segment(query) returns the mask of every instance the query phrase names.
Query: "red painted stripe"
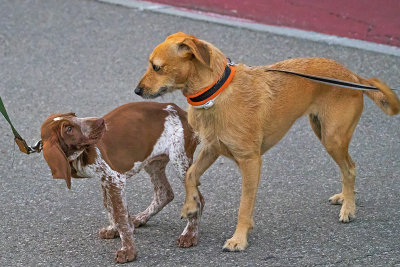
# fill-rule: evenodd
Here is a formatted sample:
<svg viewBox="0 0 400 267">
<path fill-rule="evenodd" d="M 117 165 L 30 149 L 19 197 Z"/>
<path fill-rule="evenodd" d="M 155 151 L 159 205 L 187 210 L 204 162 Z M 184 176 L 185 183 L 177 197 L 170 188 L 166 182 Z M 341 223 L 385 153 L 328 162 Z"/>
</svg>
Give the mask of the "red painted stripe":
<svg viewBox="0 0 400 267">
<path fill-rule="evenodd" d="M 282 26 L 306 30 L 380 43 L 400 47 L 400 0 L 150 0 L 150 2 L 155 2 L 194 10 L 211 12 L 224 15 L 251 20 L 263 24 Z"/>
</svg>

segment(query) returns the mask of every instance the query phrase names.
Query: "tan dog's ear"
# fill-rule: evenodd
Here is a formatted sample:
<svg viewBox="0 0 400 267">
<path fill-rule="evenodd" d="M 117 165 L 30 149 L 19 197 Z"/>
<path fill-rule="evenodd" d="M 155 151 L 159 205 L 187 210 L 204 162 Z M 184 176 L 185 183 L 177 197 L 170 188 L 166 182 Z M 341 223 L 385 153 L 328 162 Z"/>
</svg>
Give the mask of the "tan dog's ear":
<svg viewBox="0 0 400 267">
<path fill-rule="evenodd" d="M 68 161 L 60 146 L 57 142 L 53 142 L 45 141 L 43 144 L 43 154 L 46 161 L 51 170 L 53 178 L 58 179 L 65 179 L 69 190 L 71 187 L 71 169 Z"/>
<path fill-rule="evenodd" d="M 172 34 L 167 37 L 166 40 L 175 38 L 179 38 L 184 37 L 182 38 L 189 37 L 196 38 L 195 36 L 186 34 L 187 33 L 182 32 L 179 32 Z"/>
<path fill-rule="evenodd" d="M 196 59 L 204 65 L 210 68 L 210 50 L 208 46 L 208 45 L 201 41 L 196 38 L 186 38 L 183 42 L 179 44 L 178 49 L 179 51 L 193 54 Z"/>
</svg>

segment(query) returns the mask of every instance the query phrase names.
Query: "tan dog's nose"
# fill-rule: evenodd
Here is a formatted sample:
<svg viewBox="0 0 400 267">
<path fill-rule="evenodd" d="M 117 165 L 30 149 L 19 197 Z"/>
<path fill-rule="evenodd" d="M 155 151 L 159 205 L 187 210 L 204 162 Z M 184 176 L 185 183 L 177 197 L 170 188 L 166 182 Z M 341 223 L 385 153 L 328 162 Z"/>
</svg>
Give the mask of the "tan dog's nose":
<svg viewBox="0 0 400 267">
<path fill-rule="evenodd" d="M 135 93 L 140 96 L 142 96 L 143 92 L 143 87 L 137 86 L 135 90 Z"/>
</svg>

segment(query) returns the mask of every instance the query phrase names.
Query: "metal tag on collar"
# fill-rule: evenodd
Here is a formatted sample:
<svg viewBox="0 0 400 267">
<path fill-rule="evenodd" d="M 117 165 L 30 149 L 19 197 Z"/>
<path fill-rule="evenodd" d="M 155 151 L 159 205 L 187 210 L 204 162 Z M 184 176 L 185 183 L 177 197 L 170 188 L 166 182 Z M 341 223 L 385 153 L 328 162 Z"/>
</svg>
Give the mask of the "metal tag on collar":
<svg viewBox="0 0 400 267">
<path fill-rule="evenodd" d="M 204 104 L 199 106 L 192 106 L 195 107 L 196 109 L 200 109 L 202 108 L 207 110 L 207 109 L 211 108 L 214 104 L 214 99 L 208 101 Z"/>
<path fill-rule="evenodd" d="M 205 109 L 208 109 L 212 107 L 214 104 L 214 100 L 212 100 L 214 99 L 210 100 L 203 105 L 204 110 Z"/>
</svg>

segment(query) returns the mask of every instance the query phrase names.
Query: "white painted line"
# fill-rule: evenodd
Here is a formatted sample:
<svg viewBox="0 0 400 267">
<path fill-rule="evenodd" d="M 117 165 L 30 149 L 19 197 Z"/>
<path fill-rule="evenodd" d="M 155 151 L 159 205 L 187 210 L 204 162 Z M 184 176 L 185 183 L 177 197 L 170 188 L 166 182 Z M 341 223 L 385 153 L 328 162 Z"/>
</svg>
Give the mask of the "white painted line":
<svg viewBox="0 0 400 267">
<path fill-rule="evenodd" d="M 325 34 L 315 32 L 283 27 L 268 25 L 257 23 L 247 20 L 211 13 L 199 12 L 182 8 L 177 8 L 172 6 L 141 1 L 131 0 L 97 0 L 97 1 L 106 3 L 119 5 L 131 8 L 172 15 L 179 16 L 195 20 L 205 21 L 234 27 L 243 28 L 255 31 L 272 33 L 274 34 L 325 43 L 332 45 L 338 45 L 386 54 L 400 57 L 400 48 L 371 42 Z"/>
</svg>

